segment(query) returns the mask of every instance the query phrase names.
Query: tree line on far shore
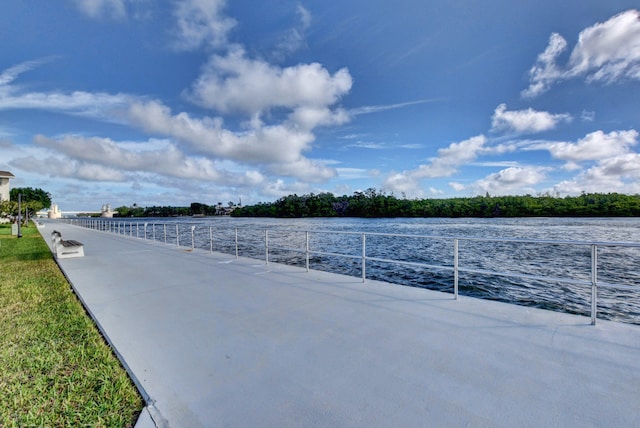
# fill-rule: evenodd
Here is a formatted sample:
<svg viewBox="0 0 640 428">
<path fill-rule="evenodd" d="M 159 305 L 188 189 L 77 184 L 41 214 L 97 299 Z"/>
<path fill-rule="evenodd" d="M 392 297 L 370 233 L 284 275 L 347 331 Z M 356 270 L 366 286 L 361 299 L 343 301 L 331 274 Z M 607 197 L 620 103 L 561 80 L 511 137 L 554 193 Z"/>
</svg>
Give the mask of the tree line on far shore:
<svg viewBox="0 0 640 428">
<path fill-rule="evenodd" d="M 168 217 L 191 216 L 204 216 L 227 215 L 239 206 L 230 201 L 225 207 L 220 201 L 215 205 L 209 205 L 197 202 L 192 202 L 189 207 L 171 206 L 161 206 L 141 207 L 134 203 L 131 207 L 122 206 L 115 209 L 116 215 L 120 217 Z"/>
<path fill-rule="evenodd" d="M 616 193 L 584 193 L 578 196 L 559 197 L 548 194 L 534 196 L 530 195 L 518 196 L 481 196 L 461 198 L 433 199 L 415 199 L 399 198 L 371 188 L 363 192 L 356 192 L 352 195 L 335 196 L 331 193 L 326 193 L 285 196 L 272 203 L 263 202 L 253 205 L 240 207 L 232 212 L 231 216 L 244 217 L 270 217 L 289 218 L 312 217 L 355 217 L 374 218 L 397 217 L 475 217 L 480 218 L 503 217 L 621 217 L 640 216 L 640 195 L 628 195 Z"/>
</svg>

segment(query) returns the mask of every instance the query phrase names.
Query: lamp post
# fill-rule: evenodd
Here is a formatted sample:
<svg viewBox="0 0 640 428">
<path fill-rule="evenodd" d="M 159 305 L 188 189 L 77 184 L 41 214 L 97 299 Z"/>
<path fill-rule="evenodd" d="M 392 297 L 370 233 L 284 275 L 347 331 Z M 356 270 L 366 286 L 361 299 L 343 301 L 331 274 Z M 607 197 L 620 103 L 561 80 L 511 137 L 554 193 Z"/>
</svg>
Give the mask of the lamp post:
<svg viewBox="0 0 640 428">
<path fill-rule="evenodd" d="M 22 237 L 21 230 L 21 205 L 22 193 L 19 193 L 18 196 L 18 231 L 17 238 L 21 238 Z"/>
</svg>

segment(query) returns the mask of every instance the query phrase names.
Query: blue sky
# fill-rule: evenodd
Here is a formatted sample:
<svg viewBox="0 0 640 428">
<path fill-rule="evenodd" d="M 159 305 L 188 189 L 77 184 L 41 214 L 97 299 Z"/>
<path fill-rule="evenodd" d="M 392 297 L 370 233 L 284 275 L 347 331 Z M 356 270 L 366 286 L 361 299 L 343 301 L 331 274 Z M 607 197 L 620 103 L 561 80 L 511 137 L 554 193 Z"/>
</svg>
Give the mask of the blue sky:
<svg viewBox="0 0 640 428">
<path fill-rule="evenodd" d="M 640 14 L 635 1 L 497 1 L 348 0 L 343 2 L 310 1 L 188 0 L 61 0 L 42 2 L 7 0 L 0 7 L 0 169 L 14 173 L 13 186 L 43 187 L 63 210 L 97 210 L 104 204 L 150 206 L 272 201 L 284 195 L 329 192 L 340 195 L 373 188 L 402 197 L 440 198 L 462 196 L 548 193 L 561 196 L 592 192 L 640 193 Z"/>
</svg>

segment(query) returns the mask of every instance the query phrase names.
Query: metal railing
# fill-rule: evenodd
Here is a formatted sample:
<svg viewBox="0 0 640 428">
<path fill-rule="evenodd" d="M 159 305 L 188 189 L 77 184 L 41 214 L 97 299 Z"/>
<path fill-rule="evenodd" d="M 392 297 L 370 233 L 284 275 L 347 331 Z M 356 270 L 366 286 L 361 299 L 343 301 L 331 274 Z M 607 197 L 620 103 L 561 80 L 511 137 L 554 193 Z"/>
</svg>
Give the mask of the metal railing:
<svg viewBox="0 0 640 428">
<path fill-rule="evenodd" d="M 177 246 L 190 246 L 192 250 L 201 249 L 211 252 L 230 252 L 238 259 L 242 248 L 241 234 L 247 242 L 244 247 L 247 257 L 256 258 L 260 253 L 258 248 L 263 247 L 263 258 L 267 265 L 275 253 L 297 253 L 303 255 L 305 270 L 309 271 L 311 257 L 321 256 L 355 260 L 359 264 L 362 281 L 367 281 L 367 264 L 372 262 L 399 265 L 431 270 L 452 271 L 453 298 L 458 299 L 460 273 L 560 283 L 590 287 L 590 308 L 591 324 L 596 325 L 598 305 L 598 291 L 599 287 L 640 291 L 638 284 L 632 285 L 607 282 L 600 280 L 598 274 L 598 255 L 600 249 L 613 247 L 624 248 L 640 248 L 640 243 L 628 242 L 599 242 L 498 238 L 462 237 L 323 230 L 307 230 L 272 228 L 259 229 L 247 228 L 220 229 L 210 225 L 183 223 L 158 223 L 96 219 L 62 219 L 68 223 L 91 229 L 168 244 L 173 240 Z M 529 245 L 542 246 L 567 246 L 588 248 L 588 277 L 542 275 L 469 266 L 461 266 L 460 243 L 480 243 Z M 367 237 L 373 238 L 406 239 L 452 243 L 451 253 L 438 263 L 407 260 L 372 255 L 368 255 Z M 346 248 L 353 251 L 338 252 L 312 248 L 313 236 L 352 237 Z M 332 246 L 339 242 L 344 249 L 344 239 L 334 239 Z M 220 238 L 215 237 L 216 233 L 221 234 Z M 356 247 L 353 237 L 358 243 Z"/>
</svg>

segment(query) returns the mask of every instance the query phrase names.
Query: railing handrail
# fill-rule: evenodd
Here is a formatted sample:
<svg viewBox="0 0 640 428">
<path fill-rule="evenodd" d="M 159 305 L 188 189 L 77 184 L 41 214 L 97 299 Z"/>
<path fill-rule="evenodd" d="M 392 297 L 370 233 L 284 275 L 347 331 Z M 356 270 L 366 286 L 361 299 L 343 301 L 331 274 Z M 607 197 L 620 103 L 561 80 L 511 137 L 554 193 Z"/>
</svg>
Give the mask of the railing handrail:
<svg viewBox="0 0 640 428">
<path fill-rule="evenodd" d="M 477 274 L 554 282 L 578 285 L 591 286 L 591 323 L 595 325 L 597 316 L 597 290 L 599 286 L 611 288 L 639 290 L 638 288 L 624 284 L 605 283 L 598 280 L 598 247 L 617 247 L 640 248 L 640 242 L 587 241 L 509 238 L 499 237 L 477 237 L 442 235 L 346 231 L 342 230 L 269 227 L 258 227 L 247 225 L 234 227 L 235 258 L 239 258 L 239 230 L 249 230 L 261 233 L 264 244 L 264 263 L 269 264 L 270 250 L 305 253 L 306 259 L 306 270 L 309 271 L 309 259 L 311 254 L 356 259 L 361 259 L 362 281 L 366 282 L 366 262 L 371 261 L 409 266 L 417 266 L 429 269 L 453 271 L 454 277 L 453 292 L 455 300 L 458 296 L 458 273 L 463 272 Z M 512 272 L 506 272 L 459 266 L 459 241 L 492 242 L 501 243 L 589 246 L 591 262 L 590 279 L 563 278 Z M 367 256 L 366 241 L 368 237 L 376 236 L 447 241 L 453 241 L 453 264 L 441 265 L 379 257 Z M 151 223 L 152 237 L 156 241 L 155 228 L 163 225 L 165 245 L 167 242 L 167 225 L 175 225 L 175 242 L 177 246 L 185 245 L 180 240 L 180 225 L 190 230 L 191 240 L 191 248 L 195 250 L 195 229 L 201 224 L 209 234 L 209 250 L 213 253 L 213 225 L 201 222 L 156 222 L 126 221 L 98 219 L 62 219 L 70 223 L 75 222 L 81 226 L 127 235 L 127 227 L 129 236 L 133 238 L 133 226 L 137 227 L 135 238 L 139 238 L 139 224 L 144 223 L 144 239 L 147 239 L 147 225 Z M 361 255 L 309 249 L 310 234 L 333 234 L 360 236 Z M 305 248 L 298 248 L 274 246 L 270 242 L 270 232 L 295 233 L 305 234 Z"/>
<path fill-rule="evenodd" d="M 251 225 L 240 225 L 233 227 L 239 230 L 243 229 L 264 232 L 263 230 L 302 233 L 324 233 L 352 235 L 382 236 L 416 238 L 423 238 L 443 240 L 450 240 L 457 239 L 467 241 L 496 242 L 547 244 L 591 246 L 592 245 L 612 247 L 640 247 L 640 242 L 622 241 L 598 241 L 564 240 L 534 239 L 530 238 L 478 237 L 455 235 L 410 234 L 366 231 L 348 231 L 333 229 L 311 229 L 301 228 L 297 229 L 283 228 L 276 226 L 265 226 L 258 228 Z M 176 225 L 178 224 L 187 226 L 200 225 L 208 227 L 211 225 L 205 222 L 197 221 L 163 222 L 154 222 L 135 220 L 121 222 L 130 224 L 141 223 L 153 224 L 157 226 L 164 225 Z M 118 222 L 117 218 L 104 221 L 113 222 Z M 64 221 L 79 221 L 76 219 L 71 219 L 65 218 Z"/>
<path fill-rule="evenodd" d="M 436 239 L 441 240 L 451 240 L 456 239 L 468 241 L 497 242 L 523 243 L 546 244 L 571 245 L 582 245 L 589 246 L 593 245 L 604 246 L 640 247 L 640 242 L 610 241 L 591 241 L 569 240 L 528 239 L 520 238 L 507 238 L 497 237 L 493 238 L 461 236 L 457 235 L 435 235 L 413 234 L 405 234 L 378 232 L 360 231 L 346 231 L 326 229 L 327 230 L 319 229 L 315 230 L 311 229 L 295 229 L 273 228 L 267 228 L 271 231 L 278 231 L 304 233 L 304 232 L 315 233 L 326 233 L 339 234 L 377 236 Z M 244 228 L 251 229 L 256 229 L 246 225 Z"/>
</svg>

